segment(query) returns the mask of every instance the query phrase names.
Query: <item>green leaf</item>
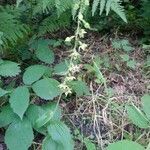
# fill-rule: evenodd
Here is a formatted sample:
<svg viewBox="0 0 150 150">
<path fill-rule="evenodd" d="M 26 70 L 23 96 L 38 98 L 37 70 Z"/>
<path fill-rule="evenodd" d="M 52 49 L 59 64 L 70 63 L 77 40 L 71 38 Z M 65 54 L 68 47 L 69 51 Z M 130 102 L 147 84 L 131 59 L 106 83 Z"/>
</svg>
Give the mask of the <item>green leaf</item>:
<svg viewBox="0 0 150 150">
<path fill-rule="evenodd" d="M 37 129 L 36 123 L 37 119 L 41 117 L 45 112 L 42 108 L 43 107 L 39 106 L 33 104 L 31 105 L 30 105 L 26 112 L 26 115 L 28 119 L 29 119 L 31 123 L 33 128 L 38 132 L 44 135 L 46 135 L 47 129 L 46 127 L 38 128 Z"/>
<path fill-rule="evenodd" d="M 64 149 L 65 150 L 73 150 L 74 145 L 72 139 L 70 132 L 70 131 L 66 125 L 64 123 L 60 122 L 55 122 L 51 123 L 48 127 L 48 134 L 51 136 L 52 140 L 53 140 L 58 143 L 61 144 Z"/>
<path fill-rule="evenodd" d="M 58 143 L 53 140 L 52 139 L 50 136 L 46 136 L 42 143 L 42 150 L 66 150 L 62 148 L 62 146 L 58 144 Z"/>
<path fill-rule="evenodd" d="M 47 112 L 51 110 L 53 113 L 53 117 L 52 115 L 51 121 L 60 121 L 62 115 L 61 114 L 61 109 L 59 105 L 56 104 L 58 103 L 51 102 L 43 105 L 42 104 L 42 108 Z"/>
<path fill-rule="evenodd" d="M 1 88 L 0 89 L 0 97 L 4 96 L 5 94 L 10 93 L 8 91 L 4 90 Z"/>
<path fill-rule="evenodd" d="M 38 44 L 37 47 L 37 49 L 35 51 L 36 57 L 40 60 L 46 63 L 50 64 L 54 62 L 54 55 L 53 51 L 49 49 L 49 46 L 47 41 L 43 40 L 39 40 L 37 44 Z"/>
<path fill-rule="evenodd" d="M 128 116 L 134 124 L 141 128 L 148 128 L 150 124 L 149 123 L 145 115 L 135 106 L 126 106 L 127 111 L 128 115 Z"/>
<path fill-rule="evenodd" d="M 69 62 L 66 61 L 62 62 L 58 64 L 54 67 L 54 73 L 58 75 L 66 75 L 68 71 L 68 63 Z"/>
<path fill-rule="evenodd" d="M 41 65 L 32 65 L 34 66 L 29 66 L 26 70 L 23 76 L 23 81 L 26 85 L 30 85 L 41 78 L 44 74 L 48 68 L 48 67 Z"/>
<path fill-rule="evenodd" d="M 9 76 L 12 77 L 18 75 L 21 71 L 19 66 L 20 65 L 14 62 L 9 61 L 5 61 L 1 64 L 0 65 L 0 75 L 3 76 L 7 76 L 5 77 Z"/>
<path fill-rule="evenodd" d="M 69 83 L 72 89 L 77 95 L 78 96 L 89 95 L 90 94 L 89 89 L 85 82 L 81 81 L 72 81 Z"/>
<path fill-rule="evenodd" d="M 87 149 L 88 150 L 96 150 L 96 146 L 91 142 L 92 141 L 87 138 L 85 138 L 84 141 L 85 145 Z"/>
<path fill-rule="evenodd" d="M 2 107 L 0 114 L 0 128 L 3 127 L 7 126 L 8 125 L 14 120 L 16 119 L 16 116 L 12 109 L 9 105 Z"/>
<path fill-rule="evenodd" d="M 150 95 L 148 94 L 146 94 L 141 98 L 142 100 L 143 109 L 148 119 L 150 120 Z"/>
<path fill-rule="evenodd" d="M 145 150 L 145 148 L 139 144 L 135 142 L 126 140 L 121 140 L 123 141 L 119 141 L 115 143 L 110 144 L 106 149 L 107 150 L 128 150 L 126 149 L 131 150 Z"/>
<path fill-rule="evenodd" d="M 29 103 L 29 96 L 30 96 L 28 88 L 24 86 L 22 86 L 17 88 L 11 93 L 9 101 L 12 108 L 15 113 L 22 119 L 25 112 L 28 107 Z"/>
<path fill-rule="evenodd" d="M 128 62 L 130 58 L 128 54 L 122 54 L 124 55 L 120 55 L 122 59 L 122 60 L 126 62 L 127 60 Z"/>
<path fill-rule="evenodd" d="M 136 62 L 133 60 L 131 60 L 127 62 L 127 66 L 133 69 L 135 69 L 136 65 Z"/>
<path fill-rule="evenodd" d="M 18 120 L 14 122 L 10 125 L 6 131 L 5 136 L 5 142 L 9 150 L 29 150 L 27 149 L 31 146 L 33 138 L 34 138 L 32 127 L 30 122 L 25 118 L 21 121 L 22 120 Z"/>
<path fill-rule="evenodd" d="M 36 120 L 42 116 L 45 112 L 42 108 L 41 106 L 36 106 L 38 105 L 31 104 L 28 108 L 26 112 L 26 115 L 28 119 L 29 119 L 32 124 L 33 128 L 35 126 Z"/>
<path fill-rule="evenodd" d="M 38 96 L 42 98 L 42 99 L 49 100 L 54 100 L 52 99 L 56 97 L 60 94 L 60 90 L 58 86 L 59 86 L 59 82 L 56 80 L 50 78 L 46 78 L 41 80 L 40 80 L 35 83 L 34 83 L 32 87 L 34 91 L 37 95 Z"/>
<path fill-rule="evenodd" d="M 50 109 L 49 111 L 45 113 L 40 117 L 36 120 L 36 127 L 38 128 L 42 127 L 48 123 L 49 121 L 50 123 L 50 119 L 51 120 L 53 116 L 53 113 Z"/>
</svg>

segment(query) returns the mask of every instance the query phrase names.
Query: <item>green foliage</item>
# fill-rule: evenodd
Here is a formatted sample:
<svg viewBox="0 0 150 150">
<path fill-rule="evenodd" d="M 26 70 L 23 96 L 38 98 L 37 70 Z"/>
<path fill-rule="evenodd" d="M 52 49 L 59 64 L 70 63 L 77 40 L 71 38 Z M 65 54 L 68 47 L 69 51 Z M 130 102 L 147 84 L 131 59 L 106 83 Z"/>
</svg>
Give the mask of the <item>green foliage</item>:
<svg viewBox="0 0 150 150">
<path fill-rule="evenodd" d="M 143 112 L 138 108 L 134 105 L 128 106 L 126 106 L 127 110 L 128 116 L 134 124 L 141 128 L 149 128 L 150 126 L 150 118 L 149 113 L 150 115 L 149 103 L 150 99 L 150 95 L 146 94 L 142 97 L 143 111 L 145 112 Z"/>
<path fill-rule="evenodd" d="M 123 141 L 119 141 L 115 143 L 110 144 L 107 148 L 107 150 L 126 150 L 128 147 L 128 150 L 145 150 L 145 148 L 139 144 L 138 143 L 126 140 L 121 140 Z"/>
<path fill-rule="evenodd" d="M 22 119 L 24 114 L 27 109 L 29 105 L 29 96 L 30 96 L 28 88 L 24 86 L 20 87 L 17 87 L 10 95 L 9 104 L 10 102 L 11 107 L 16 114 Z"/>
<path fill-rule="evenodd" d="M 29 85 L 30 85 L 40 79 L 45 73 L 47 69 L 50 69 L 42 65 L 33 65 L 28 67 L 23 75 L 23 80 L 24 84 Z"/>
<path fill-rule="evenodd" d="M 46 63 L 50 64 L 54 62 L 54 55 L 53 51 L 49 49 L 49 43 L 52 41 L 47 40 L 43 40 L 42 39 L 35 41 L 33 44 L 33 49 L 34 47 L 36 57 L 40 60 Z"/>
<path fill-rule="evenodd" d="M 127 23 L 127 21 L 124 11 L 123 7 L 121 5 L 121 1 L 119 0 L 94 0 L 93 2 L 92 11 L 92 15 L 94 15 L 96 11 L 98 6 L 100 6 L 100 16 L 104 10 L 105 9 L 106 11 L 106 15 L 108 15 L 110 11 L 111 10 L 112 10 L 118 15 Z"/>
<path fill-rule="evenodd" d="M 34 83 L 32 87 L 34 91 L 37 95 L 43 99 L 47 100 L 51 100 L 56 97 L 60 94 L 60 90 L 58 86 L 59 86 L 59 82 L 53 79 L 47 78 L 40 80 L 35 83 Z"/>
<path fill-rule="evenodd" d="M 21 71 L 19 65 L 19 64 L 9 61 L 3 61 L 0 65 L 0 76 L 12 77 L 18 75 Z"/>
<path fill-rule="evenodd" d="M 52 140 L 61 145 L 63 150 L 73 150 L 73 143 L 70 132 L 67 126 L 61 122 L 54 122 L 49 126 L 48 127 L 48 133 L 50 137 L 51 135 Z"/>
<path fill-rule="evenodd" d="M 4 127 L 8 125 L 13 122 L 16 117 L 17 116 L 13 113 L 12 108 L 8 105 L 6 106 L 5 106 L 1 108 L 0 119 L 0 127 Z"/>
<path fill-rule="evenodd" d="M 1 37 L 2 43 L 1 41 L 2 47 L 0 44 L 0 50 L 3 48 L 1 47 L 5 48 L 9 46 L 14 45 L 18 40 L 23 38 L 23 37 L 29 33 L 29 29 L 27 25 L 21 22 L 20 18 L 21 14 L 19 10 L 13 8 L 13 6 L 8 6 L 4 7 L 0 6 L 0 18 L 1 22 L 0 23 L 0 27 L 1 33 L 4 33 L 0 35 L 2 36 Z"/>
<path fill-rule="evenodd" d="M 113 40 L 112 43 L 113 48 L 123 50 L 126 52 L 130 52 L 134 49 L 133 48 L 131 45 L 128 40 L 124 39 L 120 40 L 121 39 L 115 39 L 117 40 Z"/>
<path fill-rule="evenodd" d="M 28 118 L 23 118 L 25 119 L 21 120 L 18 119 L 14 121 L 13 122 L 8 128 L 5 135 L 5 143 L 6 143 L 8 148 L 11 150 L 20 150 L 21 147 L 22 150 L 26 150 L 31 146 L 33 138 L 34 138 L 33 133 L 32 127 L 30 122 L 26 119 Z"/>
<path fill-rule="evenodd" d="M 89 95 L 90 91 L 89 93 L 89 89 L 86 84 L 82 81 L 71 81 L 69 84 L 74 92 L 78 95 L 77 96 Z"/>
</svg>

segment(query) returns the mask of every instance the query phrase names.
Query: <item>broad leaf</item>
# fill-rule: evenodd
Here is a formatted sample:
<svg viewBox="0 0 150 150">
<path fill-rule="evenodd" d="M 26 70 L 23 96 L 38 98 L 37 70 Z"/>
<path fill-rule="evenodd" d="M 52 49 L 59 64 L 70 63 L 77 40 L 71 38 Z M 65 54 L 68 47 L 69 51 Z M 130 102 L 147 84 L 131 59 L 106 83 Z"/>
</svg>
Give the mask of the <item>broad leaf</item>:
<svg viewBox="0 0 150 150">
<path fill-rule="evenodd" d="M 66 150 L 62 148 L 62 145 L 60 145 L 56 142 L 53 140 L 52 140 L 50 136 L 46 136 L 44 140 L 43 141 L 42 146 L 42 150 Z"/>
<path fill-rule="evenodd" d="M 87 138 L 85 138 L 84 141 L 85 145 L 87 149 L 88 150 L 96 150 L 96 146 Z"/>
<path fill-rule="evenodd" d="M 29 150 L 27 149 L 31 146 L 33 138 L 34 138 L 32 127 L 30 122 L 25 118 L 21 121 L 20 119 L 14 122 L 10 125 L 6 131 L 5 136 L 5 142 L 9 150 Z"/>
<path fill-rule="evenodd" d="M 24 86 L 16 88 L 12 93 L 11 93 L 9 101 L 12 108 L 15 113 L 22 119 L 25 112 L 28 107 L 29 103 L 29 96 L 30 96 L 28 88 Z"/>
<path fill-rule="evenodd" d="M 28 119 L 29 119 L 32 124 L 32 127 L 38 132 L 44 135 L 46 135 L 46 129 L 47 131 L 46 127 L 38 128 L 37 129 L 36 123 L 37 119 L 41 117 L 45 112 L 41 107 L 42 106 L 38 106 L 33 104 L 32 105 L 31 104 L 27 110 L 26 115 Z"/>
<path fill-rule="evenodd" d="M 148 120 L 147 120 L 145 115 L 135 106 L 126 106 L 127 111 L 128 115 L 128 116 L 134 124 L 141 128 L 148 128 L 150 124 L 149 124 Z"/>
<path fill-rule="evenodd" d="M 90 91 L 89 93 L 89 89 L 85 82 L 81 81 L 72 81 L 69 83 L 74 92 L 78 95 L 77 96 L 89 95 Z"/>
<path fill-rule="evenodd" d="M 50 64 L 54 62 L 54 55 L 53 51 L 49 49 L 49 46 L 47 41 L 43 40 L 40 40 L 36 43 L 38 44 L 36 49 L 35 50 L 36 57 L 40 60 L 46 63 Z"/>
<path fill-rule="evenodd" d="M 0 97 L 4 96 L 5 94 L 10 93 L 8 91 L 4 90 L 1 88 L 0 89 Z"/>
<path fill-rule="evenodd" d="M 54 67 L 54 73 L 58 75 L 66 75 L 68 71 L 68 63 L 69 62 L 66 61 L 62 62 L 58 64 Z"/>
<path fill-rule="evenodd" d="M 3 127 L 7 126 L 8 125 L 14 120 L 16 119 L 16 116 L 12 109 L 8 104 L 7 106 L 3 106 L 0 113 L 0 128 Z"/>
<path fill-rule="evenodd" d="M 145 113 L 149 120 L 150 120 L 150 95 L 149 94 L 145 94 L 142 98 L 142 101 L 143 109 Z"/>
<path fill-rule="evenodd" d="M 48 68 L 48 67 L 41 65 L 35 65 L 28 67 L 25 72 L 23 76 L 23 81 L 26 85 L 30 85 L 41 78 L 44 74 Z"/>
<path fill-rule="evenodd" d="M 53 103 L 50 103 L 42 105 L 42 107 L 47 113 L 50 109 L 53 113 L 53 118 L 52 116 L 51 121 L 60 121 L 61 117 L 61 109 L 58 104 L 58 107 L 57 104 L 52 102 Z"/>
<path fill-rule="evenodd" d="M 106 149 L 107 150 L 128 150 L 126 149 L 131 150 L 145 150 L 145 148 L 139 144 L 135 142 L 126 140 L 121 140 L 123 141 L 119 141 L 115 143 L 109 145 Z"/>
<path fill-rule="evenodd" d="M 29 119 L 32 124 L 32 126 L 35 126 L 36 120 L 42 116 L 40 115 L 42 115 L 46 112 L 41 108 L 43 107 L 39 106 L 33 104 L 29 106 L 26 112 L 26 115 L 28 119 Z"/>
<path fill-rule="evenodd" d="M 9 61 L 5 61 L 1 64 L 0 65 L 0 76 L 8 76 L 12 77 L 18 75 L 21 71 L 19 66 L 20 65 L 14 62 Z"/>
<path fill-rule="evenodd" d="M 35 83 L 34 83 L 32 87 L 34 91 L 37 95 L 38 96 L 42 98 L 42 99 L 49 100 L 54 100 L 52 99 L 56 97 L 60 94 L 60 90 L 58 86 L 59 86 L 59 82 L 56 80 L 50 78 L 46 78 L 41 80 L 40 80 Z"/>
<path fill-rule="evenodd" d="M 52 140 L 53 140 L 59 144 L 61 144 L 64 149 L 65 150 L 73 150 L 74 145 L 72 139 L 70 132 L 70 131 L 66 125 L 64 123 L 60 122 L 55 122 L 51 123 L 48 127 L 48 134 L 51 136 Z"/>
</svg>

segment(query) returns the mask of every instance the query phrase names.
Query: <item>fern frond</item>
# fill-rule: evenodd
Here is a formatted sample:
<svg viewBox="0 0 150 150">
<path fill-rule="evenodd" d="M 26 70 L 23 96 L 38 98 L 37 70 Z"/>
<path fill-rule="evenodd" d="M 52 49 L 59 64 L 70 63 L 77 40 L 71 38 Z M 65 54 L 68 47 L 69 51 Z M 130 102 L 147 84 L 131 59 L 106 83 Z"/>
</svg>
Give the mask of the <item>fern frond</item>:
<svg viewBox="0 0 150 150">
<path fill-rule="evenodd" d="M 39 27 L 39 35 L 42 35 L 48 32 L 53 32 L 59 30 L 60 28 L 64 28 L 70 25 L 71 15 L 71 13 L 64 13 L 58 18 L 57 14 L 54 15 L 54 14 L 50 16 L 43 20 L 43 21 Z"/>
<path fill-rule="evenodd" d="M 112 1 L 111 6 L 111 10 L 112 10 L 124 20 L 124 22 L 128 23 L 127 22 L 127 20 L 125 14 L 124 9 L 121 5 L 121 1 L 119 0 L 110 0 Z"/>
<path fill-rule="evenodd" d="M 111 10 L 112 10 L 118 15 L 127 23 L 127 21 L 124 10 L 123 6 L 121 6 L 121 0 L 94 0 L 92 6 L 92 15 L 94 15 L 99 6 L 100 12 L 100 16 L 104 10 L 106 11 L 106 15 L 108 15 L 110 11 Z"/>
<path fill-rule="evenodd" d="M 19 12 L 16 12 L 18 11 L 12 9 L 12 8 L 7 6 L 6 8 L 0 7 L 0 30 L 3 34 L 3 37 L 2 35 L 1 39 L 3 42 L 3 43 L 2 47 L 6 48 L 7 47 L 10 45 L 15 45 L 18 40 L 19 39 L 24 37 L 24 35 L 28 33 L 29 29 L 25 24 L 22 24 L 19 20 L 19 16 L 20 18 Z M 8 9 L 9 8 L 11 9 Z"/>
<path fill-rule="evenodd" d="M 56 10 L 57 11 L 57 15 L 59 16 L 68 9 L 71 9 L 73 2 L 73 0 L 44 0 L 40 1 L 42 0 L 37 0 L 36 5 L 35 4 L 33 12 L 34 14 L 41 13 L 46 13 L 48 14 L 50 12 L 55 12 L 52 10 Z"/>
<path fill-rule="evenodd" d="M 92 10 L 92 15 L 93 17 L 95 13 L 100 2 L 100 0 L 95 0 L 93 1 Z"/>
</svg>

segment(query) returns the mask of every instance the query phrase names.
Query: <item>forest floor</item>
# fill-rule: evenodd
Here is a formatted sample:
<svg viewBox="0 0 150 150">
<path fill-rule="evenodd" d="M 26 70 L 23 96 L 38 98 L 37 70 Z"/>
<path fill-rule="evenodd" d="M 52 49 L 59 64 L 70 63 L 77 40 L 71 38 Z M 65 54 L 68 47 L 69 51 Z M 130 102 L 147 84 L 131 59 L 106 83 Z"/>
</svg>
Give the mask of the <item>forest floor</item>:
<svg viewBox="0 0 150 150">
<path fill-rule="evenodd" d="M 142 95 L 150 92 L 150 75 L 146 69 L 144 69 L 145 60 L 146 56 L 145 52 L 137 39 L 128 35 L 124 36 L 121 35 L 117 36 L 108 35 L 102 36 L 98 33 L 90 33 L 86 38 L 86 42 L 89 46 L 85 52 L 83 52 L 82 56 L 83 64 L 91 64 L 93 60 L 100 63 L 100 70 L 106 80 L 107 87 L 110 92 L 109 96 L 105 93 L 105 89 L 104 84 L 96 83 L 94 78 L 89 76 L 91 75 L 87 72 L 83 70 L 83 78 L 88 84 L 90 88 L 91 94 L 90 96 L 80 97 L 71 97 L 66 101 L 62 102 L 62 106 L 64 111 L 64 119 L 70 123 L 70 126 L 75 133 L 77 141 L 76 150 L 80 150 L 84 149 L 84 144 L 80 142 L 81 138 L 79 134 L 82 136 L 84 143 L 84 138 L 87 137 L 94 143 L 98 144 L 98 150 L 104 148 L 108 144 L 117 140 L 127 137 L 138 142 L 142 144 L 148 144 L 150 137 L 150 131 L 142 130 L 136 128 L 129 120 L 125 109 L 125 105 L 133 103 L 137 106 L 141 105 L 140 101 Z M 134 50 L 128 55 L 131 59 L 135 60 L 136 64 L 134 69 L 129 68 L 126 63 L 121 60 L 120 55 L 124 54 L 123 50 L 114 49 L 111 41 L 116 38 L 123 39 L 128 39 L 132 46 Z"/>
</svg>

